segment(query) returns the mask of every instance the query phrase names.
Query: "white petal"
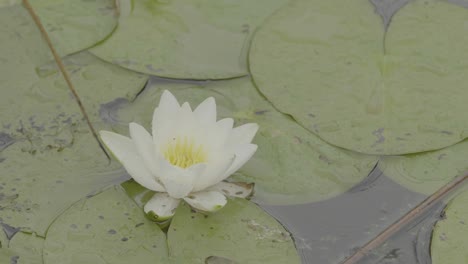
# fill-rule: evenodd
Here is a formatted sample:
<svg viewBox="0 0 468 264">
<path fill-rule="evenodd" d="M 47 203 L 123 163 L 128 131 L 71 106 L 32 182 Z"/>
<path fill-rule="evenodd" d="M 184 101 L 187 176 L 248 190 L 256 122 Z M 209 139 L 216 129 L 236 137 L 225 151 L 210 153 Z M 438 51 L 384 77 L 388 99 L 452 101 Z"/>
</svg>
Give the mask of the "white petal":
<svg viewBox="0 0 468 264">
<path fill-rule="evenodd" d="M 178 124 L 177 128 L 179 135 L 192 135 L 194 131 L 192 130 L 198 130 L 197 124 L 196 121 L 194 114 L 191 109 L 190 105 L 186 102 L 181 106 L 178 117 Z"/>
<path fill-rule="evenodd" d="M 216 121 L 216 103 L 214 97 L 210 97 L 206 99 L 199 105 L 198 105 L 194 111 L 195 116 L 197 117 L 200 122 L 206 124 L 211 123 L 215 123 Z"/>
<path fill-rule="evenodd" d="M 142 158 L 145 163 L 145 165 L 149 168 L 153 175 L 157 174 L 158 169 L 157 162 L 155 154 L 155 149 L 152 137 L 146 130 L 145 128 L 140 125 L 136 123 L 130 123 L 129 126 L 130 135 L 134 143 L 139 154 Z"/>
<path fill-rule="evenodd" d="M 232 129 L 234 121 L 232 118 L 227 118 L 220 120 L 216 123 L 210 127 L 206 128 L 206 132 L 204 136 L 205 138 L 204 143 L 205 141 L 211 151 L 219 151 L 225 149 L 226 143 L 230 136 Z"/>
<path fill-rule="evenodd" d="M 158 221 L 164 221 L 172 217 L 175 213 L 176 209 L 180 203 L 180 199 L 175 199 L 171 197 L 166 193 L 157 193 L 144 205 L 144 212 L 150 216 L 153 220 Z"/>
<path fill-rule="evenodd" d="M 222 178 L 216 180 L 221 181 L 225 179 L 242 167 L 253 155 L 256 151 L 257 149 L 257 145 L 253 144 L 243 144 L 245 145 L 240 145 L 234 148 L 235 157 L 236 157 L 230 168 L 225 173 Z"/>
<path fill-rule="evenodd" d="M 208 191 L 217 191 L 222 193 L 227 196 L 231 197 L 235 197 L 244 198 L 248 197 L 252 194 L 253 190 L 254 184 L 240 183 L 221 182 L 217 184 L 206 189 Z"/>
<path fill-rule="evenodd" d="M 228 202 L 225 196 L 219 192 L 215 191 L 207 191 L 205 192 L 193 193 L 183 199 L 189 204 L 189 205 L 196 209 L 206 212 L 213 212 L 218 210 L 222 208 Z"/>
<path fill-rule="evenodd" d="M 166 131 L 171 129 L 177 121 L 177 116 L 179 112 L 180 106 L 176 99 L 169 91 L 165 90 L 162 95 L 160 100 L 159 105 L 155 110 L 153 115 L 152 124 L 152 131 L 153 139 L 156 140 L 161 137 L 161 135 L 166 133 Z"/>
<path fill-rule="evenodd" d="M 197 121 L 193 113 L 189 104 L 186 101 L 178 110 L 176 114 L 170 118 L 174 120 L 169 120 L 165 119 L 162 121 L 161 128 L 158 132 L 157 139 L 154 139 L 155 144 L 158 146 L 163 147 L 171 140 L 177 139 L 182 139 L 186 137 L 189 139 L 196 138 L 198 133 L 200 130 L 200 126 L 195 122 Z M 160 153 L 161 149 L 157 148 L 158 153 Z"/>
<path fill-rule="evenodd" d="M 222 180 L 222 178 L 225 174 L 227 170 L 231 167 L 235 159 L 234 155 L 223 153 L 217 153 L 213 159 L 209 161 L 206 168 L 201 176 L 194 182 L 194 186 L 193 191 L 195 192 L 203 190 L 210 186 L 214 185 Z"/>
<path fill-rule="evenodd" d="M 231 131 L 233 127 L 234 121 L 232 118 L 226 118 L 219 120 L 217 123 L 218 127 L 219 127 L 224 130 L 228 132 L 230 132 Z"/>
<path fill-rule="evenodd" d="M 230 147 L 235 147 L 236 145 L 243 144 L 251 143 L 259 127 L 258 124 L 254 123 L 250 123 L 239 126 L 233 129 L 228 140 L 227 146 Z"/>
<path fill-rule="evenodd" d="M 109 149 L 125 168 L 135 181 L 146 188 L 151 190 L 158 191 L 164 191 L 164 189 L 156 180 L 153 176 L 150 171 L 145 165 L 143 160 L 138 153 L 134 144 L 131 139 L 121 135 L 112 132 L 104 131 L 100 131 L 101 138 L 105 144 Z"/>
<path fill-rule="evenodd" d="M 206 164 L 201 163 L 194 165 L 187 169 L 179 168 L 181 167 L 174 166 L 164 159 L 160 159 L 160 162 L 159 162 L 161 170 L 158 176 L 157 176 L 164 186 L 166 191 L 171 197 L 179 199 L 184 197 L 188 195 L 193 189 L 195 180 L 206 168 Z"/>
</svg>

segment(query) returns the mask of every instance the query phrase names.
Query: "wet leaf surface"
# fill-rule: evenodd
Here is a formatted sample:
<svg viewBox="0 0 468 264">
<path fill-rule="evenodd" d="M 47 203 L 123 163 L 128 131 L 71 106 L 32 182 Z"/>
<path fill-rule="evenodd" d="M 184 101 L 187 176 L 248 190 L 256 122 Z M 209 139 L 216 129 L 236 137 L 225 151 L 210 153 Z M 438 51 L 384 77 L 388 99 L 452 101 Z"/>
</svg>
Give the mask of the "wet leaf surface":
<svg viewBox="0 0 468 264">
<path fill-rule="evenodd" d="M 441 1 L 412 1 L 396 12 L 385 35 L 381 17 L 375 13 L 372 5 L 368 0 L 350 1 L 338 1 L 302 0 L 293 2 L 269 18 L 260 28 L 253 41 L 250 53 L 250 63 L 253 79 L 263 94 L 281 111 L 292 115 L 296 120 L 331 144 L 360 152 L 374 154 L 406 154 L 443 148 L 463 140 L 466 136 L 468 118 L 465 113 L 468 109 L 465 99 L 468 93 L 465 70 L 468 66 L 468 30 L 465 26 L 468 20 L 468 10 L 459 6 Z"/>
</svg>

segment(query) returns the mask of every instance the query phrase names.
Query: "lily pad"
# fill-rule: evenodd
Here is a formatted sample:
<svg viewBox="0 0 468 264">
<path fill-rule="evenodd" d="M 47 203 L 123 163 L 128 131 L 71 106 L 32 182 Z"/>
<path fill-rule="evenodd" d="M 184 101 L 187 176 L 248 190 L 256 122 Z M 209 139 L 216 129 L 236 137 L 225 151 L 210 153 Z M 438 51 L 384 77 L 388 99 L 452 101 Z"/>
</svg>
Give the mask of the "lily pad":
<svg viewBox="0 0 468 264">
<path fill-rule="evenodd" d="M 129 69 L 145 73 L 164 77 L 188 79 L 219 79 L 236 77 L 248 74 L 247 63 L 247 55 L 252 34 L 260 23 L 275 10 L 284 4 L 288 0 L 263 0 L 251 1 L 247 0 L 225 1 L 194 0 L 190 1 L 180 0 L 164 1 L 143 0 L 134 2 L 131 9 L 125 8 L 126 12 L 121 12 L 118 28 L 107 40 L 90 50 L 95 54 L 103 59 Z M 128 7 L 129 0 L 120 1 L 121 6 Z"/>
<path fill-rule="evenodd" d="M 254 204 L 244 199 L 237 199 L 228 200 L 227 205 L 218 212 L 206 215 L 192 211 L 187 205 L 180 206 L 177 210 L 168 232 L 168 246 L 172 263 L 271 263 L 300 263 L 300 259 L 295 248 L 294 243 L 289 233 L 274 219 Z"/>
<path fill-rule="evenodd" d="M 0 0 L 0 8 L 5 7 L 11 6 L 16 4 L 20 4 L 21 2 L 21 0 Z"/>
<path fill-rule="evenodd" d="M 433 193 L 448 183 L 456 177 L 468 171 L 468 166 L 466 159 L 468 152 L 468 141 L 464 141 L 455 145 L 435 151 L 417 154 L 401 156 L 395 156 L 383 157 L 379 162 L 379 168 L 383 171 L 385 175 L 391 178 L 403 186 L 414 191 L 429 195 Z"/>
<path fill-rule="evenodd" d="M 459 195 L 450 202 L 445 211 L 445 218 L 436 224 L 432 237 L 431 249 L 432 263 L 437 264 L 451 264 L 468 263 L 468 251 L 466 250 L 468 247 L 468 190 Z"/>
<path fill-rule="evenodd" d="M 28 234 L 21 232 L 17 232 L 9 243 L 9 249 L 13 251 L 15 256 L 17 256 L 16 262 L 11 261 L 10 263 L 19 264 L 43 264 L 42 257 L 42 253 L 44 242 L 44 238 L 39 237 L 34 234 Z"/>
<path fill-rule="evenodd" d="M 116 118 L 119 122 L 112 127 L 120 134 L 128 133 L 128 122 L 136 122 L 149 127 L 153 111 L 163 91 L 167 89 L 176 95 L 180 102 L 188 101 L 193 105 L 197 105 L 206 98 L 212 96 L 216 99 L 219 119 L 226 117 L 233 117 L 237 125 L 253 122 L 259 124 L 260 128 L 253 142 L 259 146 L 253 158 L 234 177 L 233 181 L 255 182 L 255 199 L 262 202 L 278 204 L 302 203 L 326 199 L 343 193 L 366 177 L 377 163 L 377 157 L 362 155 L 331 146 L 300 126 L 289 117 L 278 112 L 260 95 L 253 85 L 250 78 L 241 78 L 224 81 L 192 83 L 178 83 L 163 81 L 156 81 L 149 85 L 132 104 L 124 107 L 117 111 Z"/>
<path fill-rule="evenodd" d="M 20 5 L 0 8 L 0 25 L 0 41 L 3 47 L 0 53 L 0 64 L 2 96 L 0 98 L 0 117 L 2 124 L 0 131 L 0 173 L 1 177 L 0 214 L 1 222 L 43 236 L 50 223 L 60 212 L 81 198 L 115 182 L 127 177 L 118 164 L 111 164 L 91 134 L 74 99 L 55 65 L 44 65 L 40 62 L 50 53 L 26 10 Z M 64 62 L 79 93 L 94 125 L 100 127 L 104 126 L 103 122 L 98 123 L 100 103 L 122 97 L 132 100 L 142 88 L 147 77 L 101 61 L 89 53 L 83 52 L 65 58 Z"/>
<path fill-rule="evenodd" d="M 93 197 L 78 202 L 71 207 L 55 220 L 48 231 L 44 246 L 44 264 L 50 264 L 60 263 L 69 264 L 94 263 L 98 264 L 111 263 L 145 263 L 149 261 L 163 264 L 168 263 L 166 237 L 156 224 L 146 219 L 142 211 L 125 193 L 120 187 L 115 186 Z"/>
<path fill-rule="evenodd" d="M 115 4 L 115 0 L 100 0 L 96 1 L 82 0 L 31 0 L 30 3 L 34 10 L 38 15 L 54 46 L 59 55 L 63 56 L 83 50 L 92 46 L 98 42 L 104 39 L 111 34 L 117 25 L 118 17 L 118 12 Z M 9 0 L 11 4 L 14 0 Z M 22 1 L 15 1 L 20 3 Z"/>
<path fill-rule="evenodd" d="M 23 264 L 42 264 L 42 248 L 44 239 L 31 234 L 26 234 L 21 232 L 17 232 L 13 237 L 9 243 L 2 244 L 2 246 L 0 249 L 0 263 Z"/>
<path fill-rule="evenodd" d="M 299 0 L 292 2 L 269 18 L 259 29 L 253 40 L 249 61 L 253 78 L 260 90 L 280 111 L 290 114 L 305 127 L 331 144 L 359 152 L 373 154 L 405 154 L 439 149 L 460 142 L 467 136 L 468 126 L 468 106 L 465 101 L 468 96 L 468 77 L 465 73 L 468 63 L 468 9 L 443 1 L 421 0 L 411 1 L 394 15 L 385 36 L 381 17 L 375 13 L 372 5 L 368 0 L 342 1 Z"/>
</svg>

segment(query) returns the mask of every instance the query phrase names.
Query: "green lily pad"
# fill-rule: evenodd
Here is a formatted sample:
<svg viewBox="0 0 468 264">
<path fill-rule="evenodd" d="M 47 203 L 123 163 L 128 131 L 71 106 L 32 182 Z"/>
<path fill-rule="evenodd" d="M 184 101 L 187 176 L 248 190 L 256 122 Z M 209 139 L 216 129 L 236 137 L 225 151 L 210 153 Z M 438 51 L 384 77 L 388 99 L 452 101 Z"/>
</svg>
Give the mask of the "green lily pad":
<svg viewBox="0 0 468 264">
<path fill-rule="evenodd" d="M 83 50 L 92 46 L 104 39 L 111 34 L 117 25 L 118 17 L 118 12 L 115 4 L 115 0 L 100 0 L 96 1 L 82 0 L 31 0 L 30 3 L 39 17 L 59 55 L 63 56 Z"/>
<path fill-rule="evenodd" d="M 414 191 L 429 195 L 433 193 L 448 183 L 456 177 L 464 173 L 468 170 L 468 166 L 466 159 L 468 152 L 468 141 L 464 141 L 455 145 L 435 151 L 402 156 L 395 156 L 383 157 L 379 162 L 379 168 L 383 171 L 385 175 L 391 178 L 403 186 Z"/>
<path fill-rule="evenodd" d="M 233 117 L 237 125 L 253 122 L 259 124 L 260 129 L 254 140 L 259 147 L 253 158 L 234 176 L 233 181 L 255 182 L 255 199 L 268 203 L 281 204 L 302 203 L 326 199 L 343 193 L 366 177 L 376 164 L 378 157 L 362 155 L 331 146 L 296 123 L 290 118 L 276 111 L 258 92 L 252 84 L 250 78 L 240 78 L 226 81 L 206 82 L 196 84 L 168 82 L 164 81 L 156 82 L 146 88 L 132 104 L 122 108 L 116 114 L 119 124 L 114 125 L 113 129 L 122 134 L 128 134 L 128 122 L 137 122 L 149 128 L 154 109 L 163 90 L 167 89 L 174 93 L 180 102 L 188 101 L 194 107 L 208 97 L 212 96 L 216 99 L 218 111 L 218 119 L 225 117 Z"/>
<path fill-rule="evenodd" d="M 13 250 L 6 248 L 0 248 L 0 263 L 16 263 L 13 261 L 17 261 L 19 258 L 19 257 Z"/>
<path fill-rule="evenodd" d="M 20 5 L 0 8 L 0 25 L 0 41 L 2 48 L 0 52 L 0 71 L 2 75 L 0 82 L 2 93 L 0 100 L 0 117 L 2 124 L 0 131 L 0 173 L 1 177 L 0 214 L 1 222 L 43 236 L 48 226 L 59 213 L 81 198 L 126 177 L 119 164 L 111 164 L 91 134 L 74 99 L 55 65 L 44 65 L 40 63 L 50 53 L 26 10 Z M 145 84 L 147 77 L 101 61 L 89 53 L 83 52 L 65 58 L 64 62 L 79 93 L 94 125 L 98 127 L 106 126 L 99 120 L 100 103 L 113 100 L 119 96 L 132 100 Z"/>
<path fill-rule="evenodd" d="M 234 1 L 180 0 L 164 1 L 143 0 L 134 2 L 131 9 L 125 7 L 121 15 L 118 28 L 107 40 L 90 50 L 95 54 L 105 60 L 136 71 L 164 77 L 188 79 L 219 79 L 236 77 L 248 74 L 247 63 L 247 54 L 252 34 L 260 23 L 275 10 L 284 4 L 288 0 L 259 0 L 255 1 L 243 0 Z M 121 6 L 128 7 L 128 0 L 120 1 Z"/>
<path fill-rule="evenodd" d="M 179 206 L 169 228 L 168 235 L 168 246 L 172 263 L 273 263 L 300 263 L 300 259 L 295 248 L 294 243 L 289 233 L 274 219 L 254 204 L 244 199 L 230 199 L 225 207 L 216 213 L 205 215 L 192 211 L 187 205 Z"/>
<path fill-rule="evenodd" d="M 468 247 L 468 190 L 459 195 L 450 202 L 445 211 L 445 218 L 439 221 L 435 226 L 432 237 L 431 249 L 432 263 L 435 264 L 453 264 L 468 263 L 468 251 L 466 250 Z"/>
<path fill-rule="evenodd" d="M 155 193 L 154 191 L 149 190 L 137 183 L 132 179 L 122 183 L 121 186 L 125 191 L 130 198 L 141 208 L 144 208 L 144 206 L 152 197 Z"/>
<path fill-rule="evenodd" d="M 166 237 L 156 224 L 146 219 L 142 211 L 125 193 L 120 187 L 115 186 L 93 197 L 78 202 L 71 207 L 55 220 L 48 230 L 45 242 L 43 255 L 45 264 L 53 264 L 57 263 L 70 264 L 93 263 L 97 264 L 112 263 L 145 263 L 149 261 L 163 264 L 168 263 Z"/>
<path fill-rule="evenodd" d="M 21 232 L 17 232 L 13 237 L 9 243 L 2 243 L 2 247 L 0 249 L 0 263 L 23 264 L 42 264 L 42 250 L 44 239 L 31 234 L 26 234 Z"/>
<path fill-rule="evenodd" d="M 406 154 L 438 149 L 460 142 L 467 136 L 468 126 L 468 106 L 465 101 L 468 96 L 468 75 L 464 74 L 468 64 L 468 9 L 442 1 L 420 0 L 411 1 L 394 15 L 385 36 L 382 20 L 374 11 L 374 7 L 368 0 L 344 1 L 299 0 L 292 2 L 269 18 L 259 29 L 253 40 L 249 61 L 253 78 L 262 93 L 281 111 L 292 115 L 299 123 L 331 144 L 359 152 L 373 154 Z"/>
<path fill-rule="evenodd" d="M 8 263 L 23 264 L 43 264 L 42 257 L 42 253 L 44 242 L 44 238 L 39 237 L 33 234 L 28 234 L 21 232 L 19 232 L 14 235 L 9 244 L 9 249 L 13 251 L 15 256 L 17 256 L 16 262 L 10 262 Z"/>
<path fill-rule="evenodd" d="M 5 7 L 11 6 L 16 4 L 20 4 L 21 2 L 21 0 L 0 0 L 0 8 Z"/>
</svg>

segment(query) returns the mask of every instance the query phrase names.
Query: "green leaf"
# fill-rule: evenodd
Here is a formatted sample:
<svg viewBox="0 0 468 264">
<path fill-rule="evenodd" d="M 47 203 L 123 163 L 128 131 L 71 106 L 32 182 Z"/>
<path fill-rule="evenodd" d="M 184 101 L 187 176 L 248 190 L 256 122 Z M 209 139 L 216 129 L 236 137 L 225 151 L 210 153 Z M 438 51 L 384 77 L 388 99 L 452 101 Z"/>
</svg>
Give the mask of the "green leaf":
<svg viewBox="0 0 468 264">
<path fill-rule="evenodd" d="M 295 248 L 294 243 L 289 233 L 274 219 L 254 204 L 244 199 L 230 199 L 225 207 L 218 212 L 206 215 L 192 211 L 187 205 L 181 205 L 177 210 L 168 232 L 168 243 L 171 261 L 173 263 L 272 263 L 292 263 L 300 263 L 300 259 Z"/>
<path fill-rule="evenodd" d="M 0 24 L 7 25 L 0 27 L 0 42 L 2 46 L 0 53 L 0 71 L 2 75 L 0 82 L 2 93 L 0 100 L 0 117 L 2 124 L 0 131 L 0 169 L 2 193 L 0 197 L 0 217 L 4 223 L 43 236 L 48 226 L 57 215 L 74 202 L 111 184 L 127 178 L 119 164 L 109 164 L 108 160 L 89 131 L 76 102 L 55 64 L 41 65 L 42 60 L 48 57 L 49 52 L 27 11 L 20 5 L 0 8 Z M 94 125 L 98 127 L 105 127 L 99 118 L 100 103 L 110 101 L 122 97 L 132 100 L 145 84 L 147 77 L 101 61 L 89 53 L 83 52 L 65 58 L 64 63 L 80 95 Z"/>
<path fill-rule="evenodd" d="M 167 248 L 165 235 L 156 224 L 146 219 L 143 212 L 125 193 L 120 187 L 115 186 L 93 197 L 78 202 L 58 217 L 50 227 L 48 231 L 44 246 L 44 264 L 51 264 L 56 263 L 69 264 L 94 263 L 98 264 L 111 263 L 115 264 L 124 263 L 156 263 L 167 264 Z"/>
<path fill-rule="evenodd" d="M 459 142 L 467 136 L 468 126 L 466 98 L 468 94 L 468 75 L 464 74 L 468 65 L 468 10 L 444 1 L 418 0 L 409 2 L 393 17 L 386 34 L 380 17 L 375 12 L 369 0 L 345 1 L 298 0 L 293 2 L 273 15 L 259 29 L 253 40 L 249 61 L 253 78 L 260 90 L 280 111 L 290 114 L 305 127 L 331 144 L 359 152 L 373 154 L 404 154 L 439 149 Z"/>
<path fill-rule="evenodd" d="M 134 1 L 130 11 L 128 5 L 129 0 L 122 0 L 120 5 L 126 7 L 121 14 L 118 27 L 109 39 L 91 50 L 95 54 L 105 60 L 136 71 L 164 77 L 190 79 L 222 79 L 247 75 L 247 54 L 252 34 L 260 23 L 271 13 L 288 0 L 260 0 L 255 1 L 243 0 L 231 1 L 183 0 L 161 1 L 148 0 Z"/>
<path fill-rule="evenodd" d="M 253 142 L 259 146 L 253 158 L 234 177 L 233 181 L 255 182 L 255 198 L 264 202 L 280 204 L 302 203 L 326 199 L 342 193 L 346 191 L 366 177 L 376 164 L 377 157 L 362 155 L 331 146 L 297 124 L 290 118 L 278 112 L 260 95 L 252 84 L 250 78 L 242 78 L 232 80 L 193 84 L 185 83 L 177 83 L 162 81 L 154 83 L 143 91 L 133 104 L 121 109 L 117 112 L 116 117 L 124 126 L 114 125 L 114 129 L 123 134 L 128 134 L 127 123 L 132 122 L 137 122 L 149 128 L 153 112 L 163 90 L 167 89 L 174 93 L 180 102 L 188 101 L 194 107 L 208 97 L 212 96 L 216 99 L 218 111 L 218 119 L 226 117 L 233 117 L 238 125 L 253 122 L 259 124 L 260 128 Z"/>
<path fill-rule="evenodd" d="M 385 175 L 391 178 L 403 186 L 414 191 L 429 195 L 433 193 L 455 178 L 468 170 L 468 165 L 466 159 L 468 155 L 468 142 L 464 141 L 454 145 L 440 150 L 403 156 L 395 156 L 383 157 L 379 162 L 379 168 L 383 171 Z"/>
<path fill-rule="evenodd" d="M 21 0 L 0 0 L 0 8 L 5 7 L 11 6 L 16 4 L 20 4 L 21 2 Z"/>
<path fill-rule="evenodd" d="M 137 183 L 132 179 L 122 183 L 121 186 L 125 191 L 130 198 L 134 200 L 137 205 L 141 208 L 144 208 L 144 206 L 152 197 L 155 193 L 154 191 L 149 190 Z"/>
<path fill-rule="evenodd" d="M 468 190 L 455 197 L 451 202 L 450 202 L 445 211 L 445 217 L 436 224 L 432 237 L 431 249 L 432 263 L 435 264 L 451 264 L 468 263 L 468 251 L 466 250 L 468 247 Z"/>
<path fill-rule="evenodd" d="M 44 243 L 44 238 L 39 237 L 34 234 L 28 234 L 21 232 L 19 232 L 14 235 L 9 244 L 9 249 L 13 251 L 16 256 L 18 256 L 17 262 L 12 261 L 9 263 L 22 264 L 41 264 L 43 263 L 42 259 L 42 255 Z"/>
<path fill-rule="evenodd" d="M 0 250 L 0 263 L 23 264 L 42 264 L 42 251 L 44 239 L 36 236 L 32 234 L 28 234 L 20 232 L 17 232 L 13 237 L 9 243 L 2 243 Z"/>
<path fill-rule="evenodd" d="M 110 35 L 117 25 L 118 16 L 115 4 L 115 0 L 99 0 L 95 1 L 83 0 L 31 0 L 30 3 L 40 19 L 51 40 L 54 47 L 60 56 L 71 54 L 88 48 Z"/>
</svg>

